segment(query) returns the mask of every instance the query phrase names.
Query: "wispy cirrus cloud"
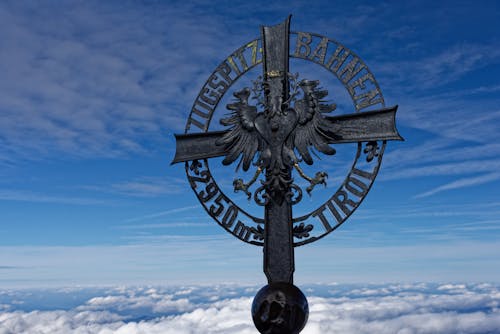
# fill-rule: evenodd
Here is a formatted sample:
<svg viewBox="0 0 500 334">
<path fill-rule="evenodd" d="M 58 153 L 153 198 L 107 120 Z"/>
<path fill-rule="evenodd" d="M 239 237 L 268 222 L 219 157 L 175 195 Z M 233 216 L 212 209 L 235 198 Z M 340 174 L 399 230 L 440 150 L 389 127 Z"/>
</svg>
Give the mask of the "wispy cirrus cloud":
<svg viewBox="0 0 500 334">
<path fill-rule="evenodd" d="M 487 98 L 480 104 L 452 94 L 448 96 L 433 96 L 422 99 L 417 99 L 413 102 L 407 98 L 400 114 L 402 124 L 431 134 L 425 141 L 415 140 L 410 137 L 408 141 L 394 150 L 388 150 L 384 160 L 388 161 L 387 166 L 381 172 L 381 179 L 389 180 L 419 178 L 426 178 L 434 176 L 451 176 L 456 178 L 451 185 L 440 188 L 439 192 L 461 188 L 466 185 L 471 187 L 481 184 L 482 179 L 497 180 L 494 176 L 497 172 L 500 165 L 498 158 L 500 151 L 500 146 L 497 141 L 497 137 L 500 132 L 500 113 L 495 106 L 495 98 Z"/>
<path fill-rule="evenodd" d="M 405 143 L 403 148 L 391 149 L 384 157 L 384 163 L 390 166 L 406 167 L 414 165 L 427 165 L 435 163 L 473 161 L 477 159 L 487 159 L 496 158 L 500 152 L 500 144 L 495 142 L 481 143 L 467 143 L 467 145 L 457 145 L 455 140 L 447 138 L 440 138 L 436 138 L 417 143 Z"/>
<path fill-rule="evenodd" d="M 18 269 L 23 267 L 13 266 L 6 266 L 0 265 L 0 270 L 3 270 Z"/>
<path fill-rule="evenodd" d="M 203 65 L 211 64 L 219 50 L 223 24 L 211 15 L 185 16 L 195 5 L 177 3 L 154 8 L 147 6 L 126 6 L 114 7 L 110 4 L 94 3 L 78 4 L 74 2 L 56 6 L 47 3 L 27 4 L 14 3 L 2 5 L 0 9 L 2 52 L 0 56 L 0 69 L 3 74 L 0 80 L 0 109 L 3 113 L 0 128 L 2 139 L 10 149 L 6 154 L 24 157 L 51 155 L 58 152 L 80 157 L 93 156 L 114 157 L 129 153 L 143 153 L 150 150 L 152 141 L 163 142 L 166 131 L 180 130 L 185 122 L 186 108 L 195 96 L 195 87 L 199 87 L 207 74 L 202 71 Z M 181 35 L 191 36 L 181 43 Z"/>
<path fill-rule="evenodd" d="M 465 187 L 470 187 L 498 180 L 498 168 L 500 168 L 500 161 L 498 157 L 500 153 L 500 145 L 492 138 L 498 126 L 496 121 L 490 121 L 492 125 L 484 126 L 484 133 L 474 127 L 464 133 L 476 131 L 477 142 L 472 142 L 461 139 L 437 136 L 430 140 L 412 145 L 412 143 L 405 143 L 411 146 L 390 151 L 384 156 L 388 166 L 381 170 L 379 180 L 391 180 L 419 178 L 427 178 L 437 176 L 453 177 L 457 179 L 440 186 L 436 186 L 432 189 L 421 194 L 415 195 L 415 198 L 423 198 L 439 192 L 448 191 Z M 457 137 L 461 130 L 449 130 L 448 134 Z M 486 118 L 483 123 L 488 123 L 487 118 Z"/>
<path fill-rule="evenodd" d="M 3 52 L 0 59 L 3 76 L 0 82 L 2 98 L 0 104 L 4 118 L 1 128 L 6 146 L 16 147 L 7 151 L 7 155 L 21 155 L 29 159 L 29 151 L 44 155 L 58 150 L 76 156 L 97 156 L 114 157 L 129 153 L 144 153 L 151 150 L 150 140 L 164 141 L 163 131 L 181 131 L 189 107 L 199 87 L 220 59 L 221 48 L 228 53 L 233 47 L 220 41 L 237 41 L 243 37 L 225 35 L 226 25 L 214 9 L 204 14 L 198 10 L 204 5 L 175 2 L 167 6 L 149 7 L 124 6 L 111 10 L 111 5 L 99 3 L 73 4 L 65 6 L 13 4 L 1 6 L 0 15 L 5 27 L 2 31 Z M 402 80 L 417 81 L 416 86 L 423 84 L 446 83 L 497 59 L 494 47 L 486 45 L 456 45 L 434 54 L 425 55 L 415 60 L 397 63 L 392 60 L 373 69 L 386 81 L 398 74 Z M 383 4 L 377 6 L 358 5 L 352 15 L 337 17 L 335 25 L 324 20 L 306 24 L 318 28 L 328 25 L 333 30 L 332 34 L 359 35 L 362 26 L 378 26 L 379 18 L 374 14 L 390 15 L 391 7 Z M 248 20 L 240 18 L 228 23 L 232 30 L 250 38 L 256 35 Z M 274 15 L 287 10 L 287 6 L 276 5 L 269 9 Z M 411 26 L 402 31 L 394 32 L 389 36 L 411 35 Z M 235 13 L 249 9 L 241 4 L 226 11 Z M 297 14 L 296 21 L 304 26 L 303 18 Z M 295 3 L 294 8 L 300 9 L 303 4 Z M 54 16 L 66 18 L 54 21 Z M 407 87 L 396 83 L 392 86 Z M 179 36 L 191 36 L 185 40 Z"/>
<path fill-rule="evenodd" d="M 106 199 L 106 200 L 99 199 L 93 198 L 79 197 L 69 196 L 61 196 L 49 195 L 45 193 L 39 193 L 30 191 L 18 190 L 0 190 L 0 200 L 11 201 L 29 202 L 40 203 L 54 203 L 58 204 L 81 205 L 96 205 L 111 204 L 115 201 Z"/>
<path fill-rule="evenodd" d="M 455 44 L 443 49 L 436 49 L 435 52 L 429 52 L 416 58 L 404 60 L 396 60 L 392 59 L 390 63 L 379 63 L 375 66 L 376 72 L 380 76 L 393 87 L 398 87 L 402 90 L 408 93 L 419 93 L 425 90 L 434 89 L 444 86 L 461 78 L 470 72 L 499 63 L 500 50 L 494 44 Z"/>
<path fill-rule="evenodd" d="M 447 190 L 458 189 L 466 187 L 474 186 L 479 185 L 490 182 L 500 179 L 500 173 L 490 173 L 483 175 L 459 179 L 449 183 L 439 186 L 433 189 L 417 195 L 416 194 L 415 198 L 427 197 Z"/>
<path fill-rule="evenodd" d="M 91 185 L 81 186 L 78 188 L 96 192 L 116 194 L 128 197 L 155 197 L 183 193 L 185 190 L 186 180 L 175 177 L 166 176 L 164 177 L 141 177 L 131 180 L 113 183 L 106 185 Z"/>
<path fill-rule="evenodd" d="M 256 35 L 248 19 L 240 18 L 234 21 L 220 20 L 215 10 L 199 11 L 204 5 L 174 2 L 168 6 L 138 8 L 126 5 L 112 10 L 105 4 L 91 3 L 66 6 L 36 5 L 37 10 L 25 15 L 31 6 L 10 4 L 1 7 L 0 16 L 6 28 L 1 31 L 5 51 L 0 58 L 2 74 L 0 108 L 5 121 L 0 124 L 5 161 L 14 156 L 33 157 L 50 155 L 57 151 L 73 156 L 86 157 L 93 156 L 117 157 L 125 154 L 145 154 L 155 149 L 153 144 L 165 142 L 166 131 L 181 131 L 189 107 L 201 84 L 220 59 L 222 50 L 230 52 L 232 48 L 226 41 L 240 41 L 243 37 L 224 34 L 227 25 L 231 25 L 232 30 L 250 38 Z M 403 60 L 381 57 L 387 53 L 385 49 L 373 49 L 373 57 L 382 59 L 371 67 L 385 87 L 394 87 L 388 99 L 400 102 L 399 120 L 405 125 L 433 133 L 442 138 L 450 138 L 456 142 L 466 140 L 484 144 L 491 141 L 498 132 L 498 112 L 477 109 L 477 102 L 451 96 L 427 95 L 429 89 L 461 79 L 466 74 L 496 63 L 498 59 L 495 45 L 465 43 L 461 42 L 415 54 Z M 335 25 L 324 19 L 317 22 L 303 22 L 300 14 L 295 18 L 298 24 L 320 28 L 331 26 L 335 35 L 359 38 L 363 27 L 377 27 L 381 16 L 388 17 L 394 14 L 391 6 L 381 4 L 376 6 L 360 5 L 344 16 L 336 18 Z M 133 196 L 150 196 L 168 193 L 176 188 L 139 180 L 113 184 L 111 189 L 117 193 Z M 409 24 L 401 28 L 390 30 L 388 42 L 415 35 L 415 29 Z M 494 92 L 497 85 L 489 87 L 483 85 L 470 90 L 478 92 Z M 275 5 L 269 10 L 274 15 L 286 10 L 287 6 Z M 226 10 L 235 13 L 250 9 L 242 4 Z M 449 155 L 459 156 L 459 149 L 449 148 Z M 489 144 L 490 155 L 499 150 L 494 144 Z M 429 152 L 427 156 L 437 156 L 443 151 Z M 54 14 L 66 20 L 53 20 Z M 468 152 L 481 150 L 464 147 Z M 294 8 L 301 8 L 302 4 L 294 3 Z M 378 31 L 390 28 L 382 26 Z M 184 40 L 179 36 L 191 36 Z M 186 15 L 194 11 L 197 15 Z"/>
<path fill-rule="evenodd" d="M 447 175 L 460 175 L 485 172 L 496 171 L 500 168 L 500 160 L 494 159 L 489 160 L 475 160 L 460 162 L 442 163 L 438 163 L 430 165 L 417 166 L 413 166 L 399 170 L 395 170 L 395 168 L 385 171 L 381 178 L 387 180 L 420 177 Z"/>
<path fill-rule="evenodd" d="M 193 206 L 195 205 L 191 206 L 187 206 L 168 210 L 154 213 L 138 217 L 132 218 L 125 220 L 125 223 L 142 221 L 157 218 L 167 216 L 178 213 L 180 213 L 194 209 L 199 208 L 199 205 Z"/>
<path fill-rule="evenodd" d="M 123 225 L 118 227 L 122 229 L 138 230 L 155 229 L 176 228 L 183 227 L 190 228 L 194 228 L 205 227 L 210 226 L 211 222 L 200 223 L 190 222 L 177 222 L 173 221 L 175 222 L 161 223 L 140 224 L 132 225 Z"/>
</svg>

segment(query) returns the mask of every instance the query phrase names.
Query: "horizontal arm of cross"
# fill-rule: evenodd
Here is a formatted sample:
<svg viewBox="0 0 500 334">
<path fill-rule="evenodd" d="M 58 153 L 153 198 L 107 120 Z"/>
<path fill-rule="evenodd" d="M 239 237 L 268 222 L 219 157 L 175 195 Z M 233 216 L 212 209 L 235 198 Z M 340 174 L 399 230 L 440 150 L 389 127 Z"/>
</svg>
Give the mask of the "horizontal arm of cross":
<svg viewBox="0 0 500 334">
<path fill-rule="evenodd" d="M 176 154 L 171 164 L 201 159 L 211 158 L 225 155 L 225 147 L 216 145 L 216 141 L 224 135 L 228 131 L 214 131 L 212 132 L 185 134 L 175 134 L 176 142 Z"/>
<path fill-rule="evenodd" d="M 329 116 L 324 118 L 329 121 L 334 129 L 330 136 L 336 138 L 328 143 L 330 144 L 347 143 L 372 141 L 383 140 L 393 140 L 402 141 L 404 140 L 397 131 L 395 123 L 395 116 L 398 106 L 371 111 L 337 116 Z"/>
<path fill-rule="evenodd" d="M 397 110 L 397 106 L 394 107 L 371 111 L 344 115 L 325 117 L 325 121 L 330 123 L 335 130 L 331 133 L 332 138 L 336 138 L 329 142 L 330 144 L 349 143 L 384 140 L 404 140 L 399 134 L 395 125 L 395 115 Z M 201 159 L 223 156 L 227 153 L 223 145 L 216 145 L 216 141 L 224 135 L 227 131 L 214 131 L 210 132 L 189 134 L 176 134 L 176 154 L 171 164 Z"/>
</svg>

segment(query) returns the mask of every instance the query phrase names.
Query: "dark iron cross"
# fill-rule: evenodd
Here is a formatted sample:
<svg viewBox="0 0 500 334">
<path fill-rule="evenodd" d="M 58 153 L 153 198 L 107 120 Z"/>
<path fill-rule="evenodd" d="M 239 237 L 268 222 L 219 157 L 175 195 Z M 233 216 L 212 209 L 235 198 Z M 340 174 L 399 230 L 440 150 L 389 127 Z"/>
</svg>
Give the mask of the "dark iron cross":
<svg viewBox="0 0 500 334">
<path fill-rule="evenodd" d="M 293 284 L 294 262 L 293 227 L 292 221 L 293 187 L 292 171 L 295 167 L 302 176 L 294 150 L 298 150 L 304 160 L 308 162 L 307 146 L 313 146 L 322 153 L 334 154 L 335 150 L 328 144 L 369 142 L 383 140 L 402 140 L 395 127 L 395 115 L 397 107 L 338 116 L 327 116 L 297 111 L 290 107 L 289 44 L 289 29 L 290 18 L 279 25 L 262 27 L 263 82 L 264 112 L 258 113 L 248 105 L 249 91 L 243 90 L 233 94 L 240 100 L 227 106 L 234 111 L 233 118 L 229 117 L 220 121 L 224 125 L 233 127 L 229 130 L 190 134 L 176 135 L 176 153 L 173 163 L 183 162 L 225 156 L 224 164 L 232 163 L 242 154 L 243 170 L 247 170 L 255 155 L 260 154 L 257 163 L 259 173 L 265 173 L 264 192 L 265 205 L 264 224 L 264 272 L 270 284 L 280 283 Z M 319 98 L 327 95 L 316 89 L 316 81 L 304 81 L 300 83 L 306 99 L 310 94 L 309 106 L 303 106 L 302 110 L 309 108 L 319 108 Z M 299 138 L 307 133 L 301 130 L 306 128 L 315 130 L 315 139 Z"/>
<path fill-rule="evenodd" d="M 269 282 L 286 282 L 293 283 L 294 261 L 292 222 L 292 204 L 282 197 L 291 190 L 284 188 L 279 191 L 269 191 L 270 198 L 265 207 L 264 270 Z M 275 26 L 262 27 L 264 80 L 269 87 L 265 91 L 267 101 L 287 101 L 289 97 L 289 83 L 288 79 L 289 65 L 289 20 Z M 348 143 L 383 140 L 402 140 L 395 129 L 394 118 L 397 107 L 354 114 L 327 117 L 328 121 L 336 125 L 336 132 L 333 140 L 329 140 L 330 144 Z M 228 131 L 216 131 L 212 132 L 176 135 L 176 153 L 173 163 L 224 156 L 228 153 L 228 149 L 225 145 L 217 144 Z M 292 117 L 277 113 L 272 117 L 265 119 L 261 118 L 263 123 L 277 122 L 278 130 L 270 129 L 271 126 L 261 125 L 262 131 L 266 136 L 271 149 L 271 153 L 277 160 L 281 160 L 282 150 L 284 142 L 294 126 Z M 283 165 L 285 170 L 266 169 L 266 180 L 270 180 L 276 172 L 285 173 L 285 178 L 291 178 L 292 166 Z M 283 108 L 282 104 L 277 106 L 271 102 L 269 108 Z"/>
</svg>

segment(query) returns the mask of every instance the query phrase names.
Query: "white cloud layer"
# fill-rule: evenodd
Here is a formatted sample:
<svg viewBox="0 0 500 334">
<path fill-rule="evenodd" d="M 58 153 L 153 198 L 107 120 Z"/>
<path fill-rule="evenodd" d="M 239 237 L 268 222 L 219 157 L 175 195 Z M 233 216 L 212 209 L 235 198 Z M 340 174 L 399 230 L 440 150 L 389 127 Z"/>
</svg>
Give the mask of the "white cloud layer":
<svg viewBox="0 0 500 334">
<path fill-rule="evenodd" d="M 123 334 L 156 333 L 171 334 L 205 333 L 209 334 L 238 333 L 242 334 L 257 333 L 250 318 L 250 308 L 255 289 L 233 286 L 199 287 L 175 288 L 122 288 L 99 292 L 105 295 L 91 298 L 79 306 L 68 310 L 41 310 L 13 311 L 0 313 L 0 334 L 34 333 L 41 334 L 91 333 L 106 334 L 110 333 Z M 310 318 L 302 334 L 335 333 L 396 333 L 400 334 L 423 333 L 498 333 L 500 326 L 500 291 L 497 286 L 486 284 L 465 285 L 461 284 L 404 284 L 392 285 L 365 286 L 317 285 L 303 288 L 309 296 Z M 78 290 L 66 291 L 71 296 L 78 294 Z M 20 298 L 12 291 L 7 294 L 12 298 Z"/>
</svg>

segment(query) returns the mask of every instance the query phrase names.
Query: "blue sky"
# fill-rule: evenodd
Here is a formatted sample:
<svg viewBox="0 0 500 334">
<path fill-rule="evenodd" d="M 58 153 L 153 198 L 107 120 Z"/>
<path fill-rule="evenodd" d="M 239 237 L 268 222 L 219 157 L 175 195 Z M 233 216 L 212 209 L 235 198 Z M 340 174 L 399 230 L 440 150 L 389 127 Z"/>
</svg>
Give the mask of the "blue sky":
<svg viewBox="0 0 500 334">
<path fill-rule="evenodd" d="M 366 199 L 345 225 L 324 239 L 296 250 L 296 280 L 298 284 L 322 282 L 498 281 L 500 276 L 500 202 L 499 193 L 500 73 L 499 6 L 493 0 L 479 3 L 415 1 L 399 2 L 259 2 L 106 2 L 80 1 L 23 3 L 13 1 L 0 4 L 0 221 L 0 282 L 1 286 L 91 285 L 160 283 L 164 284 L 229 282 L 264 283 L 261 249 L 237 241 L 209 218 L 190 189 L 182 165 L 169 166 L 175 151 L 173 134 L 182 132 L 190 109 L 199 90 L 214 68 L 230 53 L 259 34 L 259 25 L 276 24 L 292 13 L 292 30 L 314 32 L 333 38 L 359 54 L 377 78 L 388 106 L 399 104 L 397 125 L 406 142 L 388 144 L 380 173 Z M 339 149 L 339 155 L 332 158 L 332 177 L 327 190 L 318 190 L 318 197 L 332 189 L 350 162 Z M 227 178 L 228 194 L 233 170 L 214 167 L 214 175 Z M 345 99 L 340 84 L 327 87 L 341 105 Z M 314 196 L 302 203 L 304 211 L 314 206 Z M 249 205 L 242 196 L 238 201 L 245 207 Z M 245 80 L 255 79 L 253 71 Z"/>
</svg>

